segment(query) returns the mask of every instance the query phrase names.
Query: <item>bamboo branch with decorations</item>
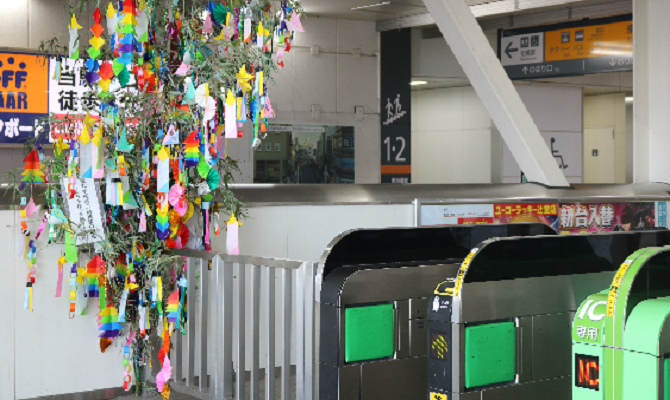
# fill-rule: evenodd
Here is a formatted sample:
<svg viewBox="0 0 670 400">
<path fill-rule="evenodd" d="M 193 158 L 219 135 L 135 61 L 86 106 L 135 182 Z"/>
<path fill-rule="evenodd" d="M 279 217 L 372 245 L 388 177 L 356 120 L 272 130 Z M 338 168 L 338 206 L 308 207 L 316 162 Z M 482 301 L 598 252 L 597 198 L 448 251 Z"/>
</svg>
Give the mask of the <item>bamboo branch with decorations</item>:
<svg viewBox="0 0 670 400">
<path fill-rule="evenodd" d="M 24 171 L 19 182 L 12 173 L 7 177 L 15 197 L 21 198 L 23 256 L 28 262 L 25 308 L 33 310 L 32 291 L 40 289 L 37 241 L 46 226 L 50 243 L 65 243 L 65 251 L 57 261 L 58 277 L 56 296 L 60 298 L 64 275 L 70 282 L 70 319 L 82 312 L 82 302 L 97 297 L 101 352 L 116 340 L 124 347 L 123 381 L 125 389 L 141 394 L 145 388 L 142 365 L 151 363 L 151 341 L 147 340 L 152 331 L 164 339 L 157 358 L 162 368 L 156 379 L 156 391 L 168 399 L 171 369 L 169 357 L 170 336 L 175 330 L 185 335 L 186 307 L 194 294 L 188 293 L 184 260 L 172 251 L 181 248 L 211 249 L 210 229 L 218 234 L 219 212 L 229 216 L 229 227 L 246 217 L 246 209 L 229 188 L 238 164 L 227 155 L 227 141 L 242 137 L 245 124 L 253 129 L 252 147 L 257 148 L 265 134 L 268 118 L 274 118 L 267 85 L 272 73 L 283 66 L 283 54 L 290 50 L 295 31 L 302 32 L 300 18 L 304 13 L 297 1 L 243 0 L 122 0 L 101 4 L 101 0 L 69 0 L 69 45 L 60 47 L 57 40 L 42 42 L 41 51 L 55 66 L 49 78 L 59 83 L 66 78 L 85 82 L 85 90 L 77 94 L 65 115 L 52 114 L 38 126 L 36 137 L 27 141 Z M 46 213 L 36 234 L 31 233 L 26 220 L 40 210 L 34 199 L 44 197 Z M 82 28 L 77 21 L 88 18 L 87 10 L 93 10 L 92 36 L 88 44 L 80 43 Z M 54 156 L 46 156 L 42 145 L 54 143 Z"/>
</svg>

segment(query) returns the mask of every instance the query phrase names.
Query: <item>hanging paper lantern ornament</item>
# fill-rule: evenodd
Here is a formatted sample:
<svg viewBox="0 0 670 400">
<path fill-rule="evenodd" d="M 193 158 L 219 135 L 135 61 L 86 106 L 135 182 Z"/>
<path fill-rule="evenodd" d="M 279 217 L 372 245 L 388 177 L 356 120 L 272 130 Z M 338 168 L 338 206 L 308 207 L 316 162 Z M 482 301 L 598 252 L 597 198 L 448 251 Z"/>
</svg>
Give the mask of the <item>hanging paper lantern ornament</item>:
<svg viewBox="0 0 670 400">
<path fill-rule="evenodd" d="M 179 290 L 178 288 L 168 297 L 167 308 L 167 321 L 170 323 L 178 323 L 179 319 L 178 310 L 179 312 Z"/>
<path fill-rule="evenodd" d="M 199 150 L 200 142 L 197 137 L 197 131 L 193 131 L 187 138 L 184 142 L 184 159 L 186 168 L 191 167 L 197 166 L 199 162 L 201 154 Z"/>
<path fill-rule="evenodd" d="M 170 226 L 168 213 L 169 209 L 168 196 L 161 193 L 157 199 L 156 228 L 156 234 L 159 240 L 163 241 L 167 239 L 170 232 L 169 228 Z"/>
<path fill-rule="evenodd" d="M 101 317 L 99 321 L 101 325 L 99 329 L 102 332 L 99 337 L 112 338 L 119 336 L 119 332 L 124 328 L 118 321 L 118 313 L 116 309 L 113 305 L 109 304 L 104 310 L 99 313 Z"/>
<path fill-rule="evenodd" d="M 87 265 L 88 291 L 88 296 L 92 298 L 100 297 L 100 289 L 98 285 L 99 281 L 98 277 L 100 273 L 100 271 L 102 264 L 102 260 L 100 256 L 96 255 Z"/>
<path fill-rule="evenodd" d="M 39 156 L 36 150 L 34 150 L 22 161 L 25 163 L 24 168 L 24 172 L 22 173 L 23 179 L 22 177 L 21 183 L 20 190 L 23 190 L 26 184 L 41 184 L 46 183 L 44 172 L 41 169 L 39 160 Z"/>
<path fill-rule="evenodd" d="M 99 8 L 96 8 L 93 15 L 95 23 L 91 28 L 94 37 L 89 40 L 91 46 L 88 50 L 90 57 L 94 60 L 100 57 L 101 52 L 100 49 L 105 42 L 100 36 L 104 32 L 104 28 L 100 24 L 102 17 Z M 111 7 L 111 1 L 110 4 Z"/>
</svg>

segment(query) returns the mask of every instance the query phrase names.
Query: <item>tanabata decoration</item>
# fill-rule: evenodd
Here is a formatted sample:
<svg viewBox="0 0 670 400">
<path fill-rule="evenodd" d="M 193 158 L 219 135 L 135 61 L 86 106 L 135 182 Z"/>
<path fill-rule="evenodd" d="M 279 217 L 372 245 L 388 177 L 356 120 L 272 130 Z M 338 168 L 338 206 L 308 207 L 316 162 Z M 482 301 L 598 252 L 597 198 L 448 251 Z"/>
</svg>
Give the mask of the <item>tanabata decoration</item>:
<svg viewBox="0 0 670 400">
<path fill-rule="evenodd" d="M 239 171 L 237 163 L 226 154 L 227 142 L 243 136 L 247 123 L 253 148 L 257 148 L 274 113 L 269 98 L 271 76 L 281 65 L 293 42 L 295 33 L 303 31 L 301 18 L 305 13 L 297 0 L 194 0 L 186 2 L 170 0 L 68 0 L 68 38 L 64 44 L 52 39 L 40 46 L 55 68 L 49 79 L 60 80 L 67 76 L 84 86 L 83 92 L 77 92 L 76 107 L 64 116 L 54 113 L 37 122 L 36 136 L 26 140 L 24 166 L 12 172 L 8 187 L 21 199 L 21 256 L 28 264 L 24 309 L 40 308 L 33 301 L 33 290 L 39 290 L 36 261 L 41 231 L 49 229 L 48 244 L 65 244 L 64 253 L 51 263 L 58 271 L 56 298 L 69 271 L 69 311 L 63 310 L 70 318 L 93 314 L 98 320 L 100 348 L 103 353 L 115 340 L 124 341 L 123 388 L 143 394 L 145 365 L 150 365 L 153 342 L 147 338 L 153 329 L 163 334 L 163 349 L 157 361 L 162 365 L 157 388 L 163 398 L 169 398 L 169 336 L 176 330 L 183 331 L 189 294 L 187 288 L 184 258 L 171 250 L 185 247 L 211 249 L 210 226 L 217 235 L 219 214 L 227 220 L 231 255 L 239 251 L 234 235 L 248 211 L 229 188 L 234 172 Z M 40 205 L 45 213 L 34 238 L 28 226 L 29 218 L 40 219 Z M 88 42 L 80 41 L 84 34 L 78 21 L 92 21 Z M 54 143 L 54 156 L 44 155 L 42 145 Z M 39 206 L 34 199 L 45 199 Z"/>
</svg>

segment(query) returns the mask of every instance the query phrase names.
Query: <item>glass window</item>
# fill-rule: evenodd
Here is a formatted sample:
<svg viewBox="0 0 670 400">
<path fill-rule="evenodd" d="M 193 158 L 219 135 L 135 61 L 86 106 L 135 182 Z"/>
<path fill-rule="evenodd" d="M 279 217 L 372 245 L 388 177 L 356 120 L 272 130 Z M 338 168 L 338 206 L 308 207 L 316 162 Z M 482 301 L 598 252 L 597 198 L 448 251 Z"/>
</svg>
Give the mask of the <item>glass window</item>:
<svg viewBox="0 0 670 400">
<path fill-rule="evenodd" d="M 355 148 L 354 127 L 340 126 L 297 125 L 277 124 L 268 126 L 267 135 L 259 148 L 254 151 L 254 183 L 291 184 L 321 184 L 325 183 L 334 184 L 355 183 Z"/>
</svg>

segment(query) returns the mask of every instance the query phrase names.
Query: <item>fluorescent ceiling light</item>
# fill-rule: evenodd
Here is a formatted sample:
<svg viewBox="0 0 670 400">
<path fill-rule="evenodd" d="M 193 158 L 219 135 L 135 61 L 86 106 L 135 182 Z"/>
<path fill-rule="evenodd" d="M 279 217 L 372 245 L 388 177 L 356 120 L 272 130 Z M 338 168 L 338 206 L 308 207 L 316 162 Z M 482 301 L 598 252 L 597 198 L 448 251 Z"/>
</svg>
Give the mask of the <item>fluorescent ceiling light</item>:
<svg viewBox="0 0 670 400">
<path fill-rule="evenodd" d="M 385 1 L 380 3 L 362 6 L 352 8 L 352 10 L 356 10 L 374 7 L 386 5 L 390 5 L 391 3 L 391 1 Z"/>
<path fill-rule="evenodd" d="M 634 97 L 627 97 L 626 96 L 625 101 L 627 104 L 632 104 L 634 101 Z"/>
<path fill-rule="evenodd" d="M 409 84 L 412 86 L 425 85 L 429 83 L 426 81 L 413 81 Z"/>
</svg>

